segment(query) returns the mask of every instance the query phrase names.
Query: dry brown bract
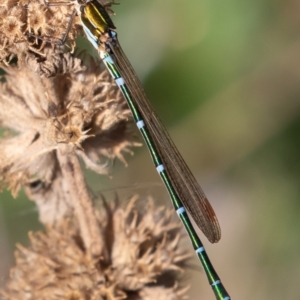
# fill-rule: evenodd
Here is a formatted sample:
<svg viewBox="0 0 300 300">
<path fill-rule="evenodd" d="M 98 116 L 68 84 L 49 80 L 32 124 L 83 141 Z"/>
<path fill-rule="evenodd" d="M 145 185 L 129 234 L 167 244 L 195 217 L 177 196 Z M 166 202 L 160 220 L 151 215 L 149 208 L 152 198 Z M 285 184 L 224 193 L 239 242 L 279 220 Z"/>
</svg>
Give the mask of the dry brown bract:
<svg viewBox="0 0 300 300">
<path fill-rule="evenodd" d="M 1 0 L 0 7 L 0 60 L 7 64 L 15 56 L 21 57 L 28 52 L 35 53 L 43 57 L 44 55 L 44 46 L 50 44 L 54 47 L 65 35 L 74 7 L 71 5 L 46 6 L 44 0 Z M 68 36 L 68 44 L 72 50 L 75 45 L 75 38 L 81 32 L 80 21 L 77 15 L 73 21 Z M 113 2 L 98 0 L 111 12 L 109 8 Z M 50 0 L 49 2 L 63 2 L 70 3 L 73 1 L 60 1 Z"/>
<path fill-rule="evenodd" d="M 155 210 L 151 200 L 146 207 L 147 215 L 143 216 L 134 209 L 135 198 L 133 198 L 124 210 L 115 205 L 111 206 L 104 204 L 104 211 L 98 219 L 98 226 L 105 229 L 102 238 L 109 256 L 105 259 L 98 257 L 91 258 L 83 248 L 82 238 L 75 220 L 66 220 L 56 229 L 47 228 L 46 233 L 39 232 L 30 234 L 31 247 L 27 248 L 19 245 L 15 255 L 17 264 L 11 271 L 10 280 L 2 294 L 3 300 L 22 300 L 26 299 L 37 300 L 87 300 L 91 299 L 104 300 L 130 299 L 135 300 L 174 300 L 185 299 L 184 295 L 187 289 L 178 288 L 177 281 L 189 256 L 178 246 L 181 224 L 172 221 L 172 211 L 160 208 Z"/>
<path fill-rule="evenodd" d="M 6 184 L 15 196 L 22 184 L 29 183 L 38 179 L 47 184 L 51 183 L 59 174 L 56 154 L 58 151 L 64 155 L 76 153 L 85 163 L 87 167 L 98 173 L 108 174 L 108 166 L 106 158 L 112 159 L 116 157 L 126 163 L 122 152 L 130 152 L 129 148 L 136 145 L 133 141 L 133 135 L 130 124 L 127 120 L 130 114 L 118 88 L 112 81 L 111 77 L 106 71 L 102 71 L 91 62 L 86 71 L 80 65 L 80 60 L 68 57 L 68 54 L 63 54 L 64 58 L 71 61 L 72 70 L 67 73 L 59 74 L 52 78 L 43 78 L 23 65 L 18 68 L 7 68 L 6 82 L 0 85 L 0 118 L 2 126 L 6 128 L 6 137 L 0 140 L 0 171 L 2 183 Z"/>
</svg>

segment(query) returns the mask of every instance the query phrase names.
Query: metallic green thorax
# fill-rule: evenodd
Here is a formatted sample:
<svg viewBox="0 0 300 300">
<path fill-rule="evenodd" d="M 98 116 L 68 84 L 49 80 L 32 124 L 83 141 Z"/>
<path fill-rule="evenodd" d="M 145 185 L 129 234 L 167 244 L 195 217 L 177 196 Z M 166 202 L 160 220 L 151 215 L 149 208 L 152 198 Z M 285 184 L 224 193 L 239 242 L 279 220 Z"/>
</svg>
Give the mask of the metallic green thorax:
<svg viewBox="0 0 300 300">
<path fill-rule="evenodd" d="M 112 21 L 104 7 L 98 2 L 97 1 L 93 1 L 86 4 L 81 7 L 81 20 L 84 26 L 86 26 L 95 37 L 99 40 L 99 39 L 103 34 L 108 32 L 110 29 L 112 30 L 116 29 Z"/>
</svg>

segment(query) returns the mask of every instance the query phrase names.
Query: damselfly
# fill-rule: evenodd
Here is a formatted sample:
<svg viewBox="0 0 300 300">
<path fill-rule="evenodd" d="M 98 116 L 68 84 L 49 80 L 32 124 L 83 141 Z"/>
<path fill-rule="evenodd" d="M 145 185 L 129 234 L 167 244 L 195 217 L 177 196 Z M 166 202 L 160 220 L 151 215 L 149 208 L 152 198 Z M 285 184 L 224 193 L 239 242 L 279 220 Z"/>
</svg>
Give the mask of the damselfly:
<svg viewBox="0 0 300 300">
<path fill-rule="evenodd" d="M 215 294 L 217 300 L 227 300 L 231 299 L 221 282 L 219 277 L 213 267 L 205 250 L 201 241 L 195 231 L 185 209 L 190 213 L 196 223 L 212 244 L 221 238 L 220 227 L 217 218 L 210 204 L 198 183 L 178 151 L 172 140 L 154 111 L 146 95 L 136 74 L 118 42 L 116 29 L 104 6 L 97 0 L 74 0 L 70 2 L 51 2 L 46 4 L 51 6 L 58 5 L 74 5 L 74 9 L 73 17 L 76 12 L 81 20 L 83 29 L 88 39 L 97 50 L 106 67 L 122 92 L 127 102 L 137 126 L 141 133 L 144 139 L 159 175 L 164 183 L 177 213 L 184 225 L 190 238 L 195 251 L 203 266 L 211 286 Z"/>
</svg>

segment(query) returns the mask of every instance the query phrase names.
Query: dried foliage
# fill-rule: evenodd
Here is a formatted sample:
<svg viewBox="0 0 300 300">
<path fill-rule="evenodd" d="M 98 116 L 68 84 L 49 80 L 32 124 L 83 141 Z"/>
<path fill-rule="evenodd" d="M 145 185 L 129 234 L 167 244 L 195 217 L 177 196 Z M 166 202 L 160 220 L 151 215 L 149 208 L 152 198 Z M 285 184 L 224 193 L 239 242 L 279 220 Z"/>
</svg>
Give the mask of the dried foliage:
<svg viewBox="0 0 300 300">
<path fill-rule="evenodd" d="M 66 29 L 71 19 L 74 8 L 73 4 L 77 4 L 77 0 L 73 1 L 65 1 L 67 5 L 61 5 L 47 6 L 43 0 L 2 0 L 0 4 L 0 60 L 8 64 L 14 56 L 22 57 L 29 52 L 34 53 L 40 56 L 44 57 L 45 46 L 50 44 L 54 47 L 60 44 L 66 33 Z M 68 34 L 68 44 L 71 49 L 74 49 L 76 36 L 81 32 L 80 21 L 77 15 L 72 21 L 72 25 Z M 110 6 L 115 3 L 107 1 L 99 0 L 111 13 Z M 53 3 L 57 2 L 61 3 L 62 1 L 51 0 L 46 2 Z"/>
<path fill-rule="evenodd" d="M 56 152 L 60 151 L 65 154 L 74 153 L 81 157 L 87 167 L 98 173 L 108 174 L 108 166 L 105 162 L 101 164 L 105 157 L 111 159 L 116 157 L 126 163 L 122 152 L 130 152 L 129 148 L 137 144 L 133 140 L 133 133 L 128 122 L 129 112 L 119 90 L 107 72 L 102 70 L 91 61 L 86 71 L 80 66 L 80 59 L 73 59 L 68 73 L 59 74 L 51 78 L 43 78 L 23 65 L 18 68 L 6 68 L 6 82 L 0 85 L 0 117 L 2 124 L 6 129 L 6 137 L 0 140 L 0 166 L 2 183 L 8 186 L 15 196 L 22 184 L 38 180 L 50 185 L 59 175 Z"/>
<path fill-rule="evenodd" d="M 71 5 L 46 6 L 43 0 L 2 0 L 0 4 L 0 61 L 7 65 L 4 69 L 6 73 L 0 85 L 0 120 L 2 128 L 0 142 L 0 188 L 7 187 L 15 197 L 23 185 L 26 193 L 37 204 L 40 220 L 47 228 L 45 233 L 39 232 L 30 234 L 31 247 L 27 248 L 19 245 L 15 255 L 17 265 L 11 270 L 10 279 L 2 293 L 3 300 L 13 299 L 48 300 L 115 300 L 119 299 L 168 300 L 185 299 L 186 288 L 180 288 L 177 282 L 189 255 L 178 247 L 181 225 L 172 221 L 173 212 L 161 208 L 156 211 L 151 201 L 147 204 L 145 216 L 134 208 L 136 197 L 132 199 L 125 210 L 118 207 L 117 202 L 110 206 L 103 200 L 102 215 L 95 209 L 79 160 L 87 167 L 99 174 L 109 174 L 109 164 L 116 158 L 127 164 L 123 153 L 132 153 L 130 148 L 141 145 L 136 142 L 128 107 L 120 91 L 109 74 L 84 55 L 75 55 L 63 51 L 68 47 L 73 51 L 76 37 L 81 31 L 79 19 L 73 11 L 80 6 L 77 0 L 65 1 Z M 60 41 L 65 36 L 68 24 L 72 25 L 68 34 L 67 44 L 61 46 Z M 99 0 L 110 13 L 113 2 Z M 16 66 L 10 63 L 15 56 L 18 62 Z"/>
<path fill-rule="evenodd" d="M 134 208 L 135 197 L 129 203 L 126 209 L 104 203 L 101 216 L 98 216 L 99 227 L 105 228 L 102 238 L 110 255 L 106 260 L 102 257 L 92 258 L 84 249 L 77 222 L 73 219 L 66 220 L 56 228 L 48 228 L 45 233 L 39 232 L 30 234 L 31 245 L 28 249 L 18 244 L 18 249 L 15 254 L 17 265 L 11 270 L 10 280 L 2 294 L 3 300 L 18 299 L 44 300 L 83 299 L 114 300 L 119 299 L 170 300 L 185 299 L 184 294 L 188 288 L 179 288 L 177 281 L 189 256 L 178 246 L 181 224 L 172 221 L 172 212 L 161 208 L 155 210 L 151 200 L 146 206 L 147 215 L 143 215 Z"/>
</svg>

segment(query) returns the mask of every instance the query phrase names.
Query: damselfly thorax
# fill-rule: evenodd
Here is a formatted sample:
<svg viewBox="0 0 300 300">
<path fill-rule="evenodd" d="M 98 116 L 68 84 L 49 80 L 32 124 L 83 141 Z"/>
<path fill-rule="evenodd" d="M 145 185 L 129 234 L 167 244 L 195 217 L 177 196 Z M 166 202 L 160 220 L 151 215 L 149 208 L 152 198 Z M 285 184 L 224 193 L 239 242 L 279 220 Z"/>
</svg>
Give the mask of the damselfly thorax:
<svg viewBox="0 0 300 300">
<path fill-rule="evenodd" d="M 80 19 L 82 27 L 88 39 L 94 47 L 100 51 L 106 51 L 111 52 L 107 44 L 114 44 L 117 38 L 116 28 L 111 19 L 106 9 L 106 5 L 108 7 L 114 3 L 112 2 L 107 2 L 106 4 L 102 4 L 97 0 L 70 0 L 72 1 L 60 2 L 55 2 L 57 1 L 49 2 L 45 1 L 45 5 L 50 7 L 57 6 L 62 6 L 66 5 L 74 7 L 72 14 L 65 32 L 63 36 L 60 41 L 54 42 L 57 44 L 64 44 L 66 41 L 73 22 L 75 15 L 78 15 Z M 40 39 L 51 41 L 46 37 L 37 37 Z"/>
</svg>

